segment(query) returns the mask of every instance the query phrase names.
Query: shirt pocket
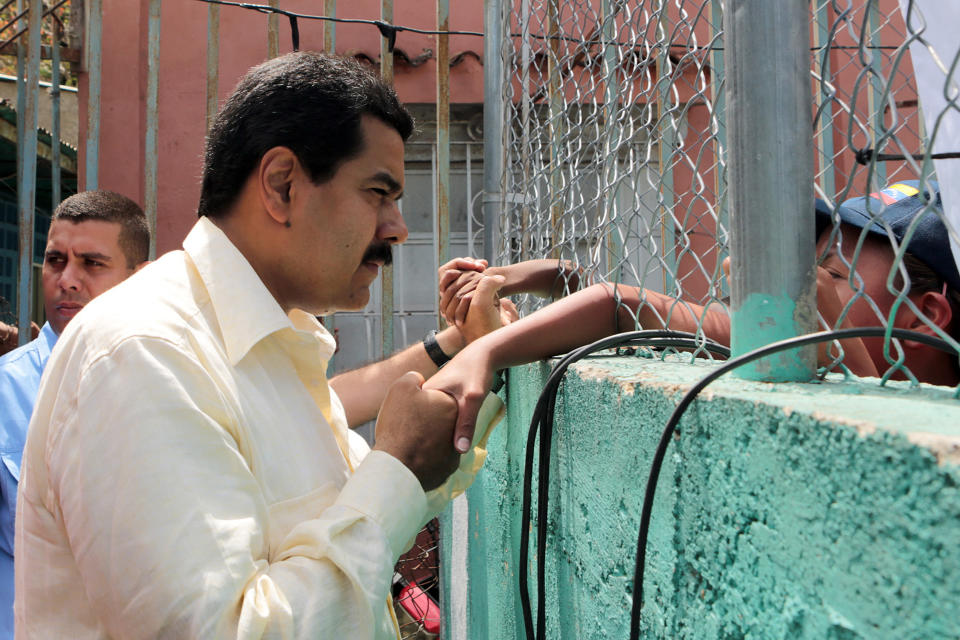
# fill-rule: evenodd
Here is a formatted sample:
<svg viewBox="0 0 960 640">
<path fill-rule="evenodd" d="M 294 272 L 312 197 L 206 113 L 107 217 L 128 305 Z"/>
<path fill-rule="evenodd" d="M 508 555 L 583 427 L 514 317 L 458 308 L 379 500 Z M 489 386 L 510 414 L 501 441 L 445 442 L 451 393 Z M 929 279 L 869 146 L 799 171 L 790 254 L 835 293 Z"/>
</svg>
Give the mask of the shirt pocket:
<svg viewBox="0 0 960 640">
<path fill-rule="evenodd" d="M 294 527 L 303 522 L 320 517 L 323 511 L 333 504 L 340 492 L 340 488 L 331 483 L 326 483 L 320 487 L 305 494 L 299 496 L 274 503 L 268 507 L 269 522 L 268 535 L 268 562 L 274 562 L 278 551 Z"/>
</svg>

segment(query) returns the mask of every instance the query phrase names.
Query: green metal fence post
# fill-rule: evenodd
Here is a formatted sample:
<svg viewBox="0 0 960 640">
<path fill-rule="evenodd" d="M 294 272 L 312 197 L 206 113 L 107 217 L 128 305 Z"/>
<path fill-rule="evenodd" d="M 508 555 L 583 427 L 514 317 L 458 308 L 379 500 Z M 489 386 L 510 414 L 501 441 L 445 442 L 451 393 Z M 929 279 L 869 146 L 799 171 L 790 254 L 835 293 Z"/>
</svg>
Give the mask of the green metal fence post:
<svg viewBox="0 0 960 640">
<path fill-rule="evenodd" d="M 809 0 L 727 0 L 724 13 L 725 49 L 728 55 L 726 86 L 729 143 L 729 188 L 732 231 L 731 239 L 732 311 L 731 344 L 734 357 L 777 340 L 807 333 L 817 329 L 814 261 L 812 101 L 809 67 Z M 812 348 L 771 357 L 737 370 L 742 377 L 769 381 L 810 380 L 815 372 L 816 350 Z"/>
</svg>

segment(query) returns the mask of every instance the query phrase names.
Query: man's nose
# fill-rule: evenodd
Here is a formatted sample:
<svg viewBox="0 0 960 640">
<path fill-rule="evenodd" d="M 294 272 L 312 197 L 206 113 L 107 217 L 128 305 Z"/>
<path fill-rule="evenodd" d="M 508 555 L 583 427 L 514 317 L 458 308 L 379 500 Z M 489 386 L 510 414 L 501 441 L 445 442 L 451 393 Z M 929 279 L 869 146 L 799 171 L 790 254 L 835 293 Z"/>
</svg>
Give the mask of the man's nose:
<svg viewBox="0 0 960 640">
<path fill-rule="evenodd" d="M 399 207 L 399 202 L 392 202 L 383 208 L 378 234 L 379 239 L 386 241 L 392 244 L 400 244 L 406 241 L 408 235 L 408 230 Z"/>
<path fill-rule="evenodd" d="M 67 265 L 65 266 L 60 275 L 59 281 L 59 285 L 62 290 L 79 291 L 82 284 L 82 276 L 81 269 L 72 261 L 68 261 Z"/>
</svg>

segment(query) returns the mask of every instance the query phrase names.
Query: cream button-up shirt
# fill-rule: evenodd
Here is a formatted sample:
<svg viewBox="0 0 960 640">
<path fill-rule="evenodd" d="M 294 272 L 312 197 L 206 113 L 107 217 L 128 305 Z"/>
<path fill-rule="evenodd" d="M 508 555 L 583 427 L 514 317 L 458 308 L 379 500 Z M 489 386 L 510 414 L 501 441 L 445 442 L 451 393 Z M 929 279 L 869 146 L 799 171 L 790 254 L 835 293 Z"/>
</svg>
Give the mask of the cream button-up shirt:
<svg viewBox="0 0 960 640">
<path fill-rule="evenodd" d="M 24 451 L 16 527 L 16 638 L 259 638 L 360 639 L 397 637 L 388 597 L 395 562 L 428 518 L 427 500 L 416 477 L 393 456 L 368 449 L 362 439 L 348 430 L 342 405 L 329 386 L 325 372 L 335 341 L 313 317 L 298 310 L 285 315 L 243 256 L 214 224 L 201 218 L 184 242 L 184 251 L 171 252 L 89 304 L 65 329 L 45 371 Z"/>
</svg>

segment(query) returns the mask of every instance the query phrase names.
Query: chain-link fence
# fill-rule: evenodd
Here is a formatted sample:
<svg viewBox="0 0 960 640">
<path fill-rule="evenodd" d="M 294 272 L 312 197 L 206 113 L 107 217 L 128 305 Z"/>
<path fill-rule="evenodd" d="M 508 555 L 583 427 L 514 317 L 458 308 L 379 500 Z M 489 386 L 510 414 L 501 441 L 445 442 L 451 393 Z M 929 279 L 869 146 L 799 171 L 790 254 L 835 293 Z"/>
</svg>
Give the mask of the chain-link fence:
<svg viewBox="0 0 960 640">
<path fill-rule="evenodd" d="M 729 283 L 722 266 L 730 245 L 723 2 L 719 0 L 513 0 L 504 8 L 503 97 L 506 119 L 498 259 L 504 264 L 543 256 L 572 261 L 591 279 L 641 288 L 639 316 L 651 310 L 665 326 L 689 310 L 701 334 L 707 317 L 729 316 Z M 957 269 L 945 241 L 951 227 L 937 201 L 936 172 L 931 157 L 935 139 L 924 125 L 910 46 L 917 43 L 936 53 L 924 36 L 927 20 L 913 1 L 816 0 L 810 4 L 810 63 L 816 194 L 820 200 L 818 293 L 821 327 L 880 325 L 919 329 L 948 340 L 960 323 L 960 299 L 951 280 Z M 837 342 L 820 356 L 821 371 L 848 365 L 855 374 L 904 377 L 950 384 L 957 383 L 956 357 L 933 358 L 949 375 L 929 371 L 895 340 Z M 956 111 L 955 50 L 939 53 L 939 91 L 948 97 L 946 111 Z M 888 210 L 909 206 L 921 212 L 894 230 Z M 859 207 L 866 215 L 859 227 L 851 226 L 848 210 Z M 655 291 L 676 300 L 667 306 L 650 303 Z M 904 255 L 907 248 L 934 270 L 929 273 Z M 927 248 L 914 243 L 927 232 L 940 237 Z M 907 310 L 920 320 L 907 327 Z M 521 304 L 527 311 L 539 303 L 528 299 Z M 770 91 L 777 91 L 777 78 L 768 78 Z M 915 180 L 891 191 L 884 187 Z M 928 290 L 940 298 L 921 299 Z M 810 210 L 810 226 L 818 219 Z M 935 194 L 927 203 L 923 192 Z"/>
</svg>

